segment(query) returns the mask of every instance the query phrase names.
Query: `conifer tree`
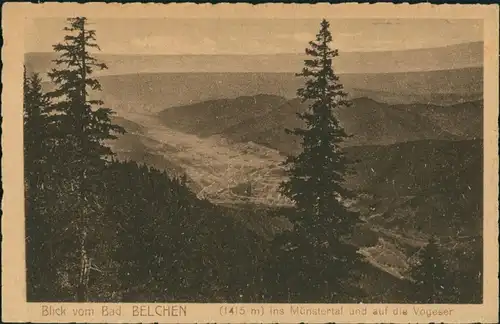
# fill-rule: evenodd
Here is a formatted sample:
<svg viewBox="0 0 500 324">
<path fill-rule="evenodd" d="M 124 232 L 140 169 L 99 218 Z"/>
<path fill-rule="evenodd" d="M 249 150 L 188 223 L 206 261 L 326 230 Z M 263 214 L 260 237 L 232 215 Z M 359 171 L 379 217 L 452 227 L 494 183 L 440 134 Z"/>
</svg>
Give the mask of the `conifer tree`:
<svg viewBox="0 0 500 324">
<path fill-rule="evenodd" d="M 329 302 L 339 301 L 348 295 L 357 295 L 359 291 L 349 288 L 350 279 L 355 273 L 361 260 L 355 248 L 345 242 L 352 232 L 353 228 L 359 221 L 358 215 L 349 211 L 344 205 L 345 199 L 353 195 L 343 187 L 344 176 L 350 171 L 348 162 L 342 151 L 340 144 L 348 136 L 334 115 L 335 110 L 350 105 L 339 79 L 335 74 L 332 65 L 333 59 L 338 55 L 338 51 L 330 48 L 332 38 L 327 20 L 323 20 L 315 40 L 310 42 L 306 52 L 309 57 L 306 61 L 302 72 L 296 75 L 305 78 L 305 86 L 296 92 L 303 103 L 307 103 L 309 110 L 297 116 L 305 122 L 305 129 L 286 130 L 302 138 L 302 152 L 296 156 L 289 156 L 284 164 L 289 177 L 281 186 L 282 193 L 295 203 L 295 212 L 288 216 L 294 225 L 294 232 L 288 240 L 293 248 L 282 250 L 282 258 L 294 263 L 296 267 L 302 268 L 299 273 L 285 275 L 295 287 L 308 287 L 311 295 L 299 297 L 304 300 L 321 296 L 322 300 Z"/>
<path fill-rule="evenodd" d="M 447 293 L 452 290 L 451 284 L 447 270 L 441 258 L 441 254 L 435 238 L 434 237 L 429 240 L 427 245 L 421 250 L 418 256 L 419 262 L 411 271 L 411 276 L 414 281 L 416 301 L 420 303 L 442 303 L 447 297 Z"/>
<path fill-rule="evenodd" d="M 37 73 L 29 77 L 24 70 L 24 148 L 25 190 L 26 238 L 27 284 L 27 298 L 31 301 L 46 297 L 50 291 L 54 289 L 53 281 L 51 276 L 50 257 L 46 248 L 46 243 L 50 236 L 51 225 L 46 210 L 45 196 L 49 170 L 49 139 L 48 135 L 49 119 L 47 112 L 50 102 L 42 91 L 41 80 Z"/>
<path fill-rule="evenodd" d="M 69 26 L 63 29 L 69 33 L 64 38 L 63 42 L 53 46 L 55 52 L 59 53 L 59 58 L 53 61 L 59 66 L 48 74 L 57 88 L 49 94 L 58 101 L 51 107 L 53 112 L 59 113 L 61 134 L 72 143 L 77 154 L 88 157 L 89 159 L 112 155 L 110 148 L 103 145 L 102 141 L 116 138 L 115 134 L 125 132 L 122 128 L 111 123 L 112 109 L 100 107 L 104 103 L 100 100 L 90 100 L 88 90 L 101 91 L 101 86 L 97 79 L 91 77 L 95 69 L 106 70 L 107 66 L 90 55 L 89 49 L 100 49 L 96 42 L 95 31 L 88 28 L 88 23 L 86 17 L 68 18 Z"/>
<path fill-rule="evenodd" d="M 65 184 L 68 201 L 72 201 L 71 208 L 66 212 L 73 217 L 70 221 L 77 238 L 75 249 L 79 251 L 73 256 L 74 270 L 68 270 L 73 273 L 76 289 L 76 297 L 78 301 L 85 301 L 87 297 L 87 289 L 89 270 L 91 266 L 90 235 L 97 232 L 91 229 L 98 225 L 102 211 L 99 207 L 99 195 L 96 187 L 100 182 L 99 178 L 106 164 L 106 158 L 112 155 L 111 149 L 103 144 L 104 140 L 116 138 L 116 134 L 125 131 L 121 128 L 111 123 L 111 109 L 101 107 L 103 102 L 99 100 L 93 100 L 89 98 L 89 90 L 96 91 L 102 90 L 98 80 L 91 77 L 95 69 L 106 69 L 106 65 L 98 61 L 88 53 L 90 49 L 100 49 L 96 43 L 95 30 L 89 29 L 86 17 L 67 18 L 68 26 L 63 29 L 68 33 L 62 42 L 53 46 L 55 52 L 59 54 L 59 58 L 54 61 L 58 66 L 48 74 L 55 86 L 55 90 L 49 94 L 54 101 L 50 111 L 55 117 L 57 129 L 57 148 L 56 155 L 59 159 L 56 163 L 60 166 L 59 173 L 60 178 L 66 180 Z"/>
<path fill-rule="evenodd" d="M 28 181 L 28 187 L 33 187 L 39 182 L 42 170 L 47 161 L 48 139 L 48 134 L 49 120 L 48 111 L 50 104 L 48 97 L 42 91 L 41 79 L 39 75 L 35 73 L 29 78 L 24 70 L 24 137 L 25 165 L 26 177 Z"/>
</svg>

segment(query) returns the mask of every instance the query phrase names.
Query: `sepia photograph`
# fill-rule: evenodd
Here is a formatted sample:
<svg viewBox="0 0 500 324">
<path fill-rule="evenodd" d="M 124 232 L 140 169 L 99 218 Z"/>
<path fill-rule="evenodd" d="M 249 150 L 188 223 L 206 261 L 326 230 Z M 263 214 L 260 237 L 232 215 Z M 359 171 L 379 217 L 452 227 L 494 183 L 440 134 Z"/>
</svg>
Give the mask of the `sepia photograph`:
<svg viewBox="0 0 500 324">
<path fill-rule="evenodd" d="M 22 63 L 22 107 L 23 177 L 25 302 L 36 303 L 177 303 L 154 313 L 166 317 L 187 312 L 182 303 L 265 304 L 409 304 L 417 315 L 419 305 L 480 305 L 484 303 L 485 159 L 485 24 L 483 18 L 423 17 L 354 18 L 337 16 L 241 17 L 101 17 L 74 10 L 73 14 L 32 18 L 24 23 Z M 332 306 L 325 315 L 363 315 Z M 57 309 L 45 305 L 41 315 L 59 315 Z M 312 309 L 295 308 L 297 314 L 316 315 Z M 272 315 L 281 315 L 282 309 L 269 309 Z"/>
</svg>

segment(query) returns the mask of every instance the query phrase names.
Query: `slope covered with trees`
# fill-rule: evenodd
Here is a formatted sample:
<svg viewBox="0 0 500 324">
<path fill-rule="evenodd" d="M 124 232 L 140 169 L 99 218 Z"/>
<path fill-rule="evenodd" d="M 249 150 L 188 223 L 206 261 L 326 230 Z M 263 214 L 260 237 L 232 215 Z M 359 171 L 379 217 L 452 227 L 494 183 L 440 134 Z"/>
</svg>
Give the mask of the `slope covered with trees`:
<svg viewBox="0 0 500 324">
<path fill-rule="evenodd" d="M 95 32 L 87 29 L 86 18 L 69 18 L 64 42 L 53 47 L 60 55 L 56 62 L 57 68 L 48 73 L 54 84 L 54 91 L 47 94 L 42 93 L 40 77 L 36 74 L 31 76 L 25 75 L 24 94 L 25 128 L 26 228 L 28 301 L 70 301 L 169 300 L 227 300 L 240 295 L 235 292 L 246 288 L 235 280 L 247 272 L 252 273 L 253 255 L 259 249 L 254 233 L 225 215 L 226 210 L 199 199 L 188 189 L 185 177 L 173 178 L 165 172 L 130 162 L 118 162 L 105 142 L 112 139 L 124 129 L 111 123 L 111 111 L 101 107 L 102 102 L 88 99 L 88 89 L 100 90 L 99 82 L 91 77 L 94 68 L 106 68 L 87 53 L 88 48 L 97 46 L 94 42 Z"/>
<path fill-rule="evenodd" d="M 446 106 L 439 106 L 428 104 L 391 105 L 364 97 L 350 100 L 352 104 L 349 109 L 339 108 L 334 113 L 339 122 L 351 136 L 342 144 L 346 146 L 375 145 L 388 145 L 403 142 L 429 139 L 440 140 L 482 139 L 482 101 L 467 102 Z M 167 127 L 184 132 L 204 136 L 217 134 L 237 142 L 254 142 L 278 150 L 284 154 L 297 153 L 301 149 L 300 138 L 292 134 L 286 134 L 285 128 L 305 127 L 304 122 L 295 116 L 308 110 L 307 104 L 301 102 L 298 98 L 286 101 L 262 102 L 261 96 L 234 99 L 229 102 L 254 102 L 251 107 L 242 103 L 237 104 L 239 108 L 225 112 L 224 117 L 214 122 L 209 118 L 204 119 L 204 115 L 213 110 L 224 110 L 224 101 L 211 101 L 189 106 L 171 107 L 157 114 Z M 204 121 L 202 127 L 198 127 L 200 119 Z M 242 108 L 246 112 L 241 115 Z"/>
</svg>

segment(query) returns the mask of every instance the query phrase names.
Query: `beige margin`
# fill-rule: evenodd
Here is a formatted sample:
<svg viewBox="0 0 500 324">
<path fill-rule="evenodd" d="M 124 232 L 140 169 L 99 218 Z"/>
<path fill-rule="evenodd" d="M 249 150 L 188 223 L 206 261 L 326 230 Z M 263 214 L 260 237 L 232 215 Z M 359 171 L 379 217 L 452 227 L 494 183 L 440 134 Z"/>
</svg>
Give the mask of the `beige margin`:
<svg viewBox="0 0 500 324">
<path fill-rule="evenodd" d="M 352 323 L 405 323 L 414 322 L 423 323 L 434 322 L 457 323 L 498 323 L 498 162 L 498 42 L 498 5 L 489 5 L 371 4 L 303 5 L 263 4 L 259 5 L 241 4 L 167 4 L 113 4 L 91 3 L 83 4 L 65 3 L 32 4 L 24 3 L 5 3 L 3 7 L 2 23 L 4 42 L 2 53 L 3 66 L 2 77 L 3 88 L 2 95 L 2 145 L 3 149 L 2 170 L 4 195 L 2 202 L 3 217 L 2 222 L 2 322 L 46 322 L 131 323 L 144 322 L 179 323 L 211 322 L 221 323 L 273 322 L 286 323 L 308 322 L 313 323 L 339 322 Z M 289 304 L 240 304 L 246 314 L 239 316 L 222 316 L 220 310 L 226 304 L 184 304 L 187 308 L 187 317 L 132 316 L 132 308 L 138 304 L 65 304 L 27 303 L 25 297 L 23 184 L 22 109 L 22 75 L 24 24 L 37 17 L 66 17 L 74 15 L 85 16 L 92 18 L 149 18 L 156 17 L 215 18 L 437 18 L 483 19 L 484 23 L 484 137 L 484 299 L 483 305 L 448 305 L 432 306 L 375 304 L 365 305 L 307 305 L 325 309 L 343 307 L 344 316 L 311 316 L 291 315 Z M 414 307 L 425 309 L 452 309 L 452 316 L 416 316 L 413 312 Z M 369 315 L 373 309 L 384 309 L 388 307 L 389 314 L 384 316 L 357 315 L 348 316 L 349 310 L 366 306 Z M 65 316 L 42 316 L 41 305 L 67 308 Z M 101 306 L 121 307 L 121 316 L 109 317 L 101 316 Z M 72 310 L 80 308 L 94 309 L 96 315 L 84 317 L 72 315 Z M 285 309 L 284 316 L 269 316 L 269 307 Z M 391 315 L 394 309 L 408 309 L 408 316 Z M 263 309 L 266 315 L 252 315 L 252 309 Z M 163 307 L 167 304 L 142 304 L 151 307 Z"/>
</svg>

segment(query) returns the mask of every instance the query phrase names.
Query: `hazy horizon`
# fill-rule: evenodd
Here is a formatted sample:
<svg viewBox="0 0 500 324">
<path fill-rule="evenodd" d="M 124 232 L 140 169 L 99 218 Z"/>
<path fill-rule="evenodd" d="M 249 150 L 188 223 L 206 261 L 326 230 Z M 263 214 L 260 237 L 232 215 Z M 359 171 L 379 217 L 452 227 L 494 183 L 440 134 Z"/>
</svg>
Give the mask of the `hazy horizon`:
<svg viewBox="0 0 500 324">
<path fill-rule="evenodd" d="M 187 53 L 183 54 L 169 53 L 164 54 L 150 53 L 123 53 L 115 52 L 117 53 L 100 51 L 93 54 L 107 56 L 151 56 L 149 57 L 158 56 L 255 56 L 278 56 L 305 55 L 304 52 L 274 53 L 241 53 L 213 54 L 209 53 L 205 54 L 199 54 Z M 422 48 L 398 49 L 392 50 L 388 50 L 356 51 L 345 51 L 339 50 L 339 54 L 365 53 L 380 53 L 397 52 L 418 51 L 440 49 L 448 48 L 456 46 L 465 46 L 477 44 L 484 44 L 484 40 L 480 40 L 476 41 L 472 41 L 449 44 L 441 46 L 437 46 Z M 32 54 L 45 54 L 54 53 L 53 49 L 45 51 L 29 51 L 24 53 L 25 55 Z"/>
<path fill-rule="evenodd" d="M 314 39 L 320 24 L 320 19 L 151 19 L 89 19 L 90 27 L 96 30 L 97 40 L 104 54 L 218 55 L 302 54 L 309 41 Z M 474 42 L 483 41 L 483 28 L 481 20 L 449 19 L 330 19 L 333 41 L 332 46 L 343 52 L 375 52 L 432 48 Z M 61 18 L 45 18 L 32 21 L 26 27 L 25 52 L 51 52 L 52 45 L 63 39 L 66 22 Z"/>
<path fill-rule="evenodd" d="M 286 72 L 295 73 L 301 71 L 305 54 L 258 54 L 249 55 L 227 54 L 172 54 L 166 55 L 154 54 L 118 54 L 96 53 L 108 66 L 109 70 L 95 72 L 99 74 L 163 73 L 206 72 L 228 73 L 233 72 L 276 73 Z M 349 73 L 381 73 L 418 72 L 481 67 L 483 60 L 483 43 L 478 42 L 436 48 L 386 52 L 340 52 L 338 57 L 333 62 L 335 71 L 342 74 Z M 26 53 L 26 64 L 38 72 L 46 72 L 54 65 L 50 62 L 57 56 L 54 52 L 36 52 L 34 53 Z"/>
</svg>

